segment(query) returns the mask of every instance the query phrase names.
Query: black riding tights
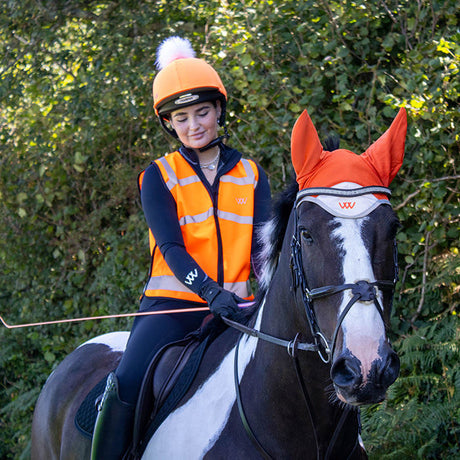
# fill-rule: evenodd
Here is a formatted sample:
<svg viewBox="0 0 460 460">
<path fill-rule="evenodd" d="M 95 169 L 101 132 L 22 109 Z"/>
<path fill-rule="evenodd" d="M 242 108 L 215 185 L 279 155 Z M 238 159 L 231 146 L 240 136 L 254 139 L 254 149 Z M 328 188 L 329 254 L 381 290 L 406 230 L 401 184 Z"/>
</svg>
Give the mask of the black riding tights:
<svg viewBox="0 0 460 460">
<path fill-rule="evenodd" d="M 135 318 L 126 349 L 115 373 L 118 379 L 121 400 L 130 404 L 135 404 L 138 396 L 144 375 L 150 362 L 157 351 L 167 343 L 182 339 L 189 333 L 199 328 L 203 320 L 210 311 L 197 311 L 184 313 L 164 314 L 148 316 L 139 316 Z M 206 304 L 172 299 L 159 299 L 155 300 L 144 297 L 141 303 L 140 311 L 152 311 L 202 307 Z"/>
</svg>

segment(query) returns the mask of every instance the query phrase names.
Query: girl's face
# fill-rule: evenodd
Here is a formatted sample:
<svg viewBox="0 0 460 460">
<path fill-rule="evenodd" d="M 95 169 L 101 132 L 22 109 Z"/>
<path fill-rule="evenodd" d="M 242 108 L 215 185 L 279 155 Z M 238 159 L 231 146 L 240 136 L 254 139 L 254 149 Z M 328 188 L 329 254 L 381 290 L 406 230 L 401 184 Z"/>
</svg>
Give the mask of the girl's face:
<svg viewBox="0 0 460 460">
<path fill-rule="evenodd" d="M 171 126 L 176 132 L 180 140 L 184 145 L 193 149 L 198 149 L 205 146 L 217 137 L 218 127 L 218 121 L 221 111 L 220 101 L 216 101 L 216 106 L 211 102 L 205 102 L 179 109 L 171 113 L 170 122 Z"/>
</svg>

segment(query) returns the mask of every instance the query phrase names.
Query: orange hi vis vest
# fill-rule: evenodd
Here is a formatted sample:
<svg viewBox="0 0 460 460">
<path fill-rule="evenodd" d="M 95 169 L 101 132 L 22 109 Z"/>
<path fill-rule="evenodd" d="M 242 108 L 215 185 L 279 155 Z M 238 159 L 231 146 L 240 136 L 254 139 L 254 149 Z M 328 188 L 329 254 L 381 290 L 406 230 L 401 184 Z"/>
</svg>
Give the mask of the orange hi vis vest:
<svg viewBox="0 0 460 460">
<path fill-rule="evenodd" d="M 241 159 L 231 170 L 220 177 L 218 187 L 217 203 L 214 203 L 208 190 L 192 167 L 179 152 L 175 151 L 155 161 L 170 192 L 175 199 L 178 219 L 187 251 L 210 278 L 222 284 L 224 288 L 244 298 L 251 298 L 249 283 L 251 249 L 253 232 L 254 193 L 258 180 L 258 168 L 252 160 Z M 150 277 L 143 294 L 150 297 L 169 297 L 200 302 L 205 302 L 176 278 L 161 254 L 150 229 L 149 236 L 151 258 Z M 139 175 L 139 187 L 142 188 L 143 172 Z"/>
</svg>

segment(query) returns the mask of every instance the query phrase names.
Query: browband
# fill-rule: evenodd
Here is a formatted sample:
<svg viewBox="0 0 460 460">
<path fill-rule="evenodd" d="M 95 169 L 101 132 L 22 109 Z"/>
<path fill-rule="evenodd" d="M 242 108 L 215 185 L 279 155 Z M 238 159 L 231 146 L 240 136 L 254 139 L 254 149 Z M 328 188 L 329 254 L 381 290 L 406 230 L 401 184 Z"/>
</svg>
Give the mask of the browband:
<svg viewBox="0 0 460 460">
<path fill-rule="evenodd" d="M 377 207 L 383 204 L 391 205 L 387 197 L 391 195 L 391 192 L 387 187 L 376 186 L 358 187 L 356 188 L 335 188 L 318 187 L 303 189 L 297 195 L 295 206 L 297 207 L 304 202 L 311 202 L 321 206 L 324 210 L 337 217 L 350 218 L 354 219 L 366 216 Z M 384 195 L 386 198 L 379 198 L 376 194 Z M 350 186 L 357 185 L 349 183 Z"/>
<path fill-rule="evenodd" d="M 352 189 L 345 189 L 325 187 L 320 187 L 306 188 L 298 192 L 296 200 L 296 205 L 301 201 L 303 197 L 307 196 L 318 195 L 326 195 L 342 197 L 354 197 L 369 194 L 380 193 L 391 197 L 391 191 L 389 188 L 381 186 L 368 186 Z"/>
</svg>

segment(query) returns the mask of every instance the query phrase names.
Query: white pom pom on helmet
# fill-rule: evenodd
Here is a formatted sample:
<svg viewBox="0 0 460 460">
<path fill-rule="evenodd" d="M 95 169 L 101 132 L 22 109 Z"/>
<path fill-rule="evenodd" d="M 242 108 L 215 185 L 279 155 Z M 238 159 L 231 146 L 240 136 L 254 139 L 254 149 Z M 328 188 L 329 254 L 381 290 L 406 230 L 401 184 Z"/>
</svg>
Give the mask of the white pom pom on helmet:
<svg viewBox="0 0 460 460">
<path fill-rule="evenodd" d="M 180 37 L 174 36 L 165 40 L 158 48 L 156 61 L 159 72 L 155 78 L 153 84 L 154 109 L 164 127 L 164 120 L 174 110 L 202 102 L 213 100 L 221 100 L 222 115 L 219 119 L 219 125 L 224 126 L 226 108 L 227 92 L 219 76 L 212 66 L 201 59 L 196 58 L 192 47 L 189 41 Z M 167 129 L 170 134 L 175 135 L 174 131 Z"/>
<path fill-rule="evenodd" d="M 157 56 L 156 65 L 158 70 L 162 70 L 173 61 L 177 59 L 195 58 L 196 55 L 193 49 L 189 40 L 177 36 L 173 36 L 163 41 L 158 48 L 157 52 Z"/>
</svg>

